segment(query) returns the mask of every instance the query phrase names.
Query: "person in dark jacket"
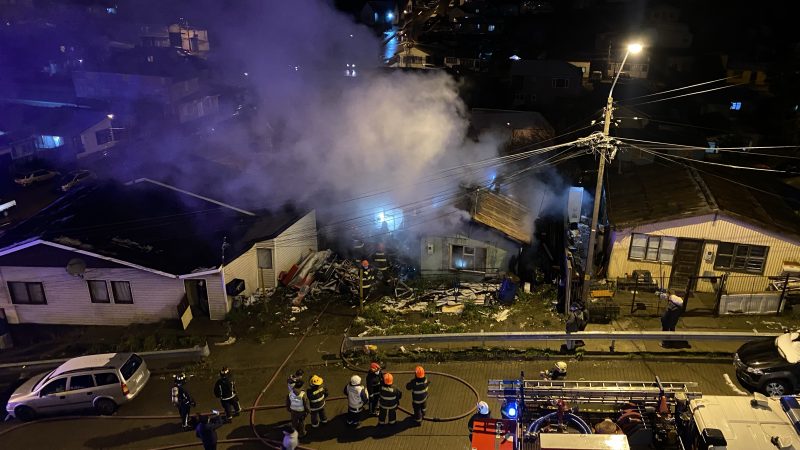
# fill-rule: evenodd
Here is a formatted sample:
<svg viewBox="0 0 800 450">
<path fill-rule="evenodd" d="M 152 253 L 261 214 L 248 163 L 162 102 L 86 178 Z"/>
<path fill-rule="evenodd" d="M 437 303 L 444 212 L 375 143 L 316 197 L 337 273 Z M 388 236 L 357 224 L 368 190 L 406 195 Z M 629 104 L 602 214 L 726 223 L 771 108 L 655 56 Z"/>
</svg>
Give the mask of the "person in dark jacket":
<svg viewBox="0 0 800 450">
<path fill-rule="evenodd" d="M 313 375 L 310 380 L 311 387 L 307 391 L 310 409 L 311 423 L 312 427 L 317 428 L 321 423 L 324 424 L 328 422 L 325 410 L 325 401 L 329 395 L 328 389 L 323 385 L 324 381 L 319 375 Z"/>
<path fill-rule="evenodd" d="M 215 397 L 219 398 L 221 403 L 222 408 L 225 413 L 225 421 L 230 422 L 232 417 L 239 416 L 241 409 L 239 402 L 234 381 L 229 368 L 223 367 L 219 374 L 219 378 L 216 383 L 214 389 L 214 393 Z"/>
<path fill-rule="evenodd" d="M 173 376 L 174 380 L 174 384 L 171 390 L 171 399 L 172 403 L 178 410 L 181 420 L 181 424 L 184 430 L 190 430 L 193 428 L 189 422 L 190 412 L 192 407 L 196 406 L 196 403 L 185 385 L 187 378 L 184 372 Z"/>
<path fill-rule="evenodd" d="M 412 402 L 414 417 L 415 421 L 420 424 L 423 422 L 426 411 L 426 405 L 428 397 L 428 392 L 429 382 L 426 377 L 424 368 L 418 365 L 415 369 L 415 378 L 408 382 L 405 389 L 412 391 Z"/>
<path fill-rule="evenodd" d="M 378 416 L 378 406 L 381 388 L 383 385 L 383 380 L 384 376 L 380 364 L 376 362 L 372 362 L 369 370 L 366 376 L 366 387 L 369 394 L 369 414 Z"/>
<path fill-rule="evenodd" d="M 676 292 L 669 290 L 659 293 L 659 298 L 668 302 L 661 318 L 662 327 L 662 331 L 675 331 L 676 326 L 683 311 L 684 303 L 684 299 Z M 661 344 L 662 347 L 668 348 L 672 346 L 671 341 L 663 341 Z"/>
<path fill-rule="evenodd" d="M 397 413 L 397 409 L 399 406 L 400 399 L 402 398 L 402 391 L 393 386 L 393 375 L 390 373 L 384 373 L 384 385 L 382 386 L 380 391 L 379 406 L 380 408 L 378 425 L 385 425 L 387 424 L 392 425 L 396 423 Z"/>
<path fill-rule="evenodd" d="M 204 450 L 217 450 L 217 441 L 218 439 L 216 429 L 222 426 L 222 422 L 219 417 L 215 415 L 210 421 L 209 416 L 198 413 L 196 416 L 196 420 L 197 424 L 195 428 L 195 435 L 201 440 Z"/>
<path fill-rule="evenodd" d="M 490 410 L 488 404 L 484 401 L 480 401 L 477 405 L 477 410 L 475 414 L 469 419 L 468 423 L 469 437 L 470 443 L 472 442 L 472 438 L 474 427 L 475 421 L 481 419 L 486 419 L 491 417 Z"/>
</svg>

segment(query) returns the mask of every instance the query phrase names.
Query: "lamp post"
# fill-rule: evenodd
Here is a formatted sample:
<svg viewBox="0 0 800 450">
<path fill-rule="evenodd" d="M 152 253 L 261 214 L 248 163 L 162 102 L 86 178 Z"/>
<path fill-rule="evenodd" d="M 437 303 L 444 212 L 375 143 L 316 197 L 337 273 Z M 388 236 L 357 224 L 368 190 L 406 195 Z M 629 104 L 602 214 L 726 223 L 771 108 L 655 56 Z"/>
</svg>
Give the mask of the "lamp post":
<svg viewBox="0 0 800 450">
<path fill-rule="evenodd" d="M 613 90 L 619 78 L 621 72 L 628 57 L 631 53 L 635 54 L 641 52 L 643 46 L 638 43 L 628 44 L 626 52 L 614 78 L 609 92 L 605 109 L 603 135 L 606 141 L 600 145 L 600 154 L 597 178 L 595 191 L 591 225 L 584 276 L 581 299 L 585 302 L 589 299 L 590 282 L 594 275 L 594 258 L 599 211 L 602 194 L 602 189 L 609 134 L 613 108 Z"/>
</svg>

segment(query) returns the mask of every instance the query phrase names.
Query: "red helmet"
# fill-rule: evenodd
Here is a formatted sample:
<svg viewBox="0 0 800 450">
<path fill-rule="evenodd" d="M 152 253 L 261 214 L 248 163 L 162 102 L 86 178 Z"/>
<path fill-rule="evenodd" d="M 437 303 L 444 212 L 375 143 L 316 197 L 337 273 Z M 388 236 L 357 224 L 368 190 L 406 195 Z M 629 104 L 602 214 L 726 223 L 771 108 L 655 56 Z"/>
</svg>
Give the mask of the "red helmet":
<svg viewBox="0 0 800 450">
<path fill-rule="evenodd" d="M 369 263 L 367 259 L 361 261 L 361 265 L 363 268 L 367 268 L 369 267 Z"/>
<path fill-rule="evenodd" d="M 381 368 L 379 364 L 376 362 L 372 362 L 370 365 L 370 369 L 371 371 L 375 371 L 377 372 Z"/>
<path fill-rule="evenodd" d="M 390 373 L 386 373 L 384 376 L 384 384 L 388 385 L 392 385 L 393 383 L 393 375 Z"/>
<path fill-rule="evenodd" d="M 421 378 L 425 377 L 425 371 L 423 367 L 421 366 L 416 366 L 415 371 L 416 377 Z"/>
</svg>

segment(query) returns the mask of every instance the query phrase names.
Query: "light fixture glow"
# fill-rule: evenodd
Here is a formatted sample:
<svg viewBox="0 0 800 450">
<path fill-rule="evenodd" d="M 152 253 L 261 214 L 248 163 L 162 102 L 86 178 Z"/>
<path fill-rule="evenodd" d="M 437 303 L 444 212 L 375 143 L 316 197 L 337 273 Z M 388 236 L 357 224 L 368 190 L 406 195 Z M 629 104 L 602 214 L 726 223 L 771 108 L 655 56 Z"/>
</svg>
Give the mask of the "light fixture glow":
<svg viewBox="0 0 800 450">
<path fill-rule="evenodd" d="M 628 45 L 627 49 L 630 53 L 635 54 L 641 52 L 643 48 L 642 44 L 638 43 L 633 43 Z"/>
</svg>

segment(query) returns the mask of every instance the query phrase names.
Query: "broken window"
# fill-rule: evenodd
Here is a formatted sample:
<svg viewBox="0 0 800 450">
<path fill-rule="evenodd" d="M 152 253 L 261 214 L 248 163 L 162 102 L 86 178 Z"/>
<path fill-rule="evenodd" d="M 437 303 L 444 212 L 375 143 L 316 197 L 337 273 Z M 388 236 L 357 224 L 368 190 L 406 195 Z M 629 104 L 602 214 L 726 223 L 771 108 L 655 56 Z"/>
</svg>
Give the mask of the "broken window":
<svg viewBox="0 0 800 450">
<path fill-rule="evenodd" d="M 645 234 L 633 233 L 629 253 L 629 259 L 668 263 L 671 263 L 673 258 L 677 240 L 675 237 L 655 236 L 651 236 Z"/>
<path fill-rule="evenodd" d="M 717 253 L 714 265 L 714 270 L 727 270 L 759 274 L 763 273 L 766 258 L 768 251 L 768 247 L 764 246 L 750 245 L 722 242 L 718 244 Z"/>
<path fill-rule="evenodd" d="M 451 250 L 450 269 L 457 270 L 463 270 L 485 272 L 486 268 L 486 263 L 487 249 L 482 247 L 474 247 L 458 245 L 451 245 Z"/>
</svg>

